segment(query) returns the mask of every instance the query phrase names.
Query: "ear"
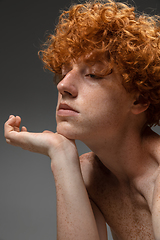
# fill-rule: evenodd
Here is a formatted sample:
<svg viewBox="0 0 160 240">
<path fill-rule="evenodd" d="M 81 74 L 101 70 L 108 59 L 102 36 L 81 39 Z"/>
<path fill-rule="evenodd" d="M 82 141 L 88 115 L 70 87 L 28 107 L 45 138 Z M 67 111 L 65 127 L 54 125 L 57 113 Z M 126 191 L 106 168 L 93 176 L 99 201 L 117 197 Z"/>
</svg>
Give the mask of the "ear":
<svg viewBox="0 0 160 240">
<path fill-rule="evenodd" d="M 139 95 L 134 101 L 132 105 L 132 113 L 136 115 L 141 113 L 147 110 L 150 104 L 150 101 L 149 103 L 148 99 L 145 98 L 141 95 Z"/>
</svg>

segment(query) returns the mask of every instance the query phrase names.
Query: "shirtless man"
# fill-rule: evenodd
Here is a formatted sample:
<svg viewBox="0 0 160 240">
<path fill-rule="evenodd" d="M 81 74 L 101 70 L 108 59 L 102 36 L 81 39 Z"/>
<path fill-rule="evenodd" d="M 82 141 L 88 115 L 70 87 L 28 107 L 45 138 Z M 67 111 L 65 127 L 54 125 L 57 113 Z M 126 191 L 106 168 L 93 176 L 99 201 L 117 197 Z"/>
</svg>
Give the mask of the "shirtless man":
<svg viewBox="0 0 160 240">
<path fill-rule="evenodd" d="M 55 181 L 57 197 L 57 240 L 107 240 L 106 222 L 110 226 L 114 240 L 160 240 L 160 137 L 149 128 L 159 123 L 160 113 L 160 45 L 158 23 L 154 17 L 138 16 L 134 14 L 134 9 L 123 4 L 109 1 L 105 3 L 88 3 L 71 7 L 68 12 L 64 12 L 60 18 L 55 34 L 50 36 L 41 54 L 45 67 L 56 73 L 57 87 L 59 94 L 56 112 L 57 132 L 44 131 L 43 133 L 29 133 L 25 126 L 20 129 L 21 117 L 11 115 L 5 125 L 5 135 L 7 143 L 35 152 L 47 155 L 51 160 L 51 167 Z M 93 152 L 82 155 L 79 159 L 75 143 L 75 139 L 82 140 Z"/>
</svg>

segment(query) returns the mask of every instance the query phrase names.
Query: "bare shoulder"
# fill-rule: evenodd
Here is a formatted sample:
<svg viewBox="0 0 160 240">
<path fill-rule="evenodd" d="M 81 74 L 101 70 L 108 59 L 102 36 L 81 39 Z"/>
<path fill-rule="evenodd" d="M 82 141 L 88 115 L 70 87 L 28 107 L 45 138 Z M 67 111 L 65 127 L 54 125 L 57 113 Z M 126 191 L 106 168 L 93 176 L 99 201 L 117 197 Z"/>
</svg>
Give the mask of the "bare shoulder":
<svg viewBox="0 0 160 240">
<path fill-rule="evenodd" d="M 95 153 L 91 152 L 87 152 L 89 153 L 86 153 L 80 156 L 80 163 L 83 168 L 84 165 L 88 165 L 89 166 L 90 164 L 90 168 L 92 166 L 93 168 L 96 167 L 98 171 L 99 170 L 109 171 L 102 163 Z"/>
<path fill-rule="evenodd" d="M 87 152 L 89 153 L 86 153 L 80 156 L 80 162 L 89 161 L 93 161 L 95 159 L 96 155 L 92 152 Z"/>
<path fill-rule="evenodd" d="M 80 163 L 82 171 L 85 175 L 86 172 L 88 174 L 92 172 L 92 173 L 96 174 L 104 172 L 106 174 L 110 171 L 107 169 L 96 155 L 95 153 L 91 152 L 88 153 L 86 153 L 80 156 Z"/>
<path fill-rule="evenodd" d="M 148 204 L 150 210 L 151 212 L 153 204 L 153 200 L 155 197 L 155 190 L 159 182 L 160 176 L 160 136 L 150 128 L 147 128 L 145 132 L 144 139 L 144 146 L 143 144 L 145 151 L 146 154 L 144 159 L 143 164 L 145 171 L 143 171 L 143 173 L 138 179 L 136 186 L 141 194 L 144 196 Z M 160 188 L 160 183 L 159 186 Z"/>
<path fill-rule="evenodd" d="M 148 127 L 145 133 L 145 148 L 150 151 L 149 152 L 150 156 L 159 164 L 160 164 L 160 135 L 151 129 L 149 128 Z"/>
<path fill-rule="evenodd" d="M 89 152 L 80 156 L 80 162 L 82 174 L 87 190 L 89 190 L 89 192 L 93 191 L 93 188 L 95 191 L 97 184 L 98 186 L 101 181 L 101 186 L 106 183 L 108 174 L 109 174 L 109 170 L 104 166 L 100 160 L 93 152 Z"/>
<path fill-rule="evenodd" d="M 96 157 L 94 153 L 92 152 L 88 152 L 90 153 L 86 153 L 80 156 L 80 163 L 82 174 L 86 187 L 90 187 L 89 186 L 91 183 L 91 179 L 94 174 L 94 164 Z"/>
</svg>

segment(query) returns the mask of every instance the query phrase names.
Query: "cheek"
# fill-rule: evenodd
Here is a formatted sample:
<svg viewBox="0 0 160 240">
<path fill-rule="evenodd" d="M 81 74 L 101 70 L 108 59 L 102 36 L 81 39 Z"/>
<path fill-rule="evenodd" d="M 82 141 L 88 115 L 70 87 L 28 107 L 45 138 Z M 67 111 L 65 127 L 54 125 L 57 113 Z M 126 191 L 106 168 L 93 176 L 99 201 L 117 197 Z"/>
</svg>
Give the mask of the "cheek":
<svg viewBox="0 0 160 240">
<path fill-rule="evenodd" d="M 117 93 L 111 94 L 111 92 L 107 94 L 106 92 L 104 93 L 99 93 L 97 96 L 99 97 L 94 96 L 90 99 L 88 98 L 83 104 L 83 109 L 85 113 L 86 117 L 86 122 L 88 118 L 89 125 L 90 128 L 98 127 L 102 127 L 103 128 L 106 126 L 118 125 L 118 122 L 125 117 L 126 111 L 125 103 L 125 99 L 123 99 L 121 94 Z"/>
<path fill-rule="evenodd" d="M 101 91 L 100 93 L 93 95 L 92 96 L 85 99 L 85 97 L 82 106 L 83 104 L 83 110 L 84 110 L 86 114 L 90 115 L 91 117 L 95 117 L 95 115 L 99 115 L 104 116 L 112 113 L 117 107 L 118 100 L 114 97 L 113 97 L 109 94 L 105 93 L 104 95 Z"/>
<path fill-rule="evenodd" d="M 83 140 L 84 136 L 89 138 L 94 136 L 94 137 L 98 136 L 95 134 L 100 134 L 101 136 L 105 134 L 113 133 L 115 129 L 116 132 L 120 126 L 120 125 L 124 124 L 126 111 L 125 104 L 125 96 L 123 92 L 117 91 L 114 89 L 110 89 L 106 91 L 96 89 L 96 91 L 83 91 L 83 94 L 80 94 L 77 99 L 75 99 L 77 106 L 80 111 L 79 117 L 75 119 L 75 118 L 71 119 L 67 118 L 62 120 L 57 118 L 57 131 L 68 138 L 75 139 Z M 59 96 L 60 101 L 61 96 Z"/>
</svg>

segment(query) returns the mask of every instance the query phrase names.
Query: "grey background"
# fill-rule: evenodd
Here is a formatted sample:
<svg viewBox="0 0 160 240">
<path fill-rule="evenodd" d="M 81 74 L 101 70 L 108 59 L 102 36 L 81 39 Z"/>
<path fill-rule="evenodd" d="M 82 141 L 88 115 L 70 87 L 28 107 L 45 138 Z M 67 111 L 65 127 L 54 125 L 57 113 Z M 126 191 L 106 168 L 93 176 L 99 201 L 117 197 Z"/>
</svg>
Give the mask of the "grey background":
<svg viewBox="0 0 160 240">
<path fill-rule="evenodd" d="M 23 0 L 0 0 L 0 79 L 1 83 L 0 92 L 0 164 L 0 240 L 56 240 L 56 197 L 54 181 L 50 168 L 50 159 L 45 156 L 24 151 L 18 148 L 6 144 L 3 134 L 3 125 L 10 114 L 19 115 L 22 117 L 22 124 L 27 126 L 28 130 L 40 132 L 46 129 L 56 131 L 55 110 L 57 95 L 56 89 L 52 82 L 53 76 L 51 73 L 43 71 L 42 63 L 38 58 L 37 53 L 40 48 L 40 44 L 45 40 L 46 31 L 52 32 L 58 19 L 59 10 L 69 7 L 71 2 L 70 0 L 61 0 L 55 1 L 47 0 L 43 1 Z M 143 0 L 134 0 L 139 11 L 144 10 L 150 13 L 155 12 L 157 15 L 160 11 L 160 0 L 147 1 Z M 79 155 L 89 150 L 81 143 L 77 141 L 79 153 Z M 155 130 L 160 133 L 158 126 Z"/>
</svg>

